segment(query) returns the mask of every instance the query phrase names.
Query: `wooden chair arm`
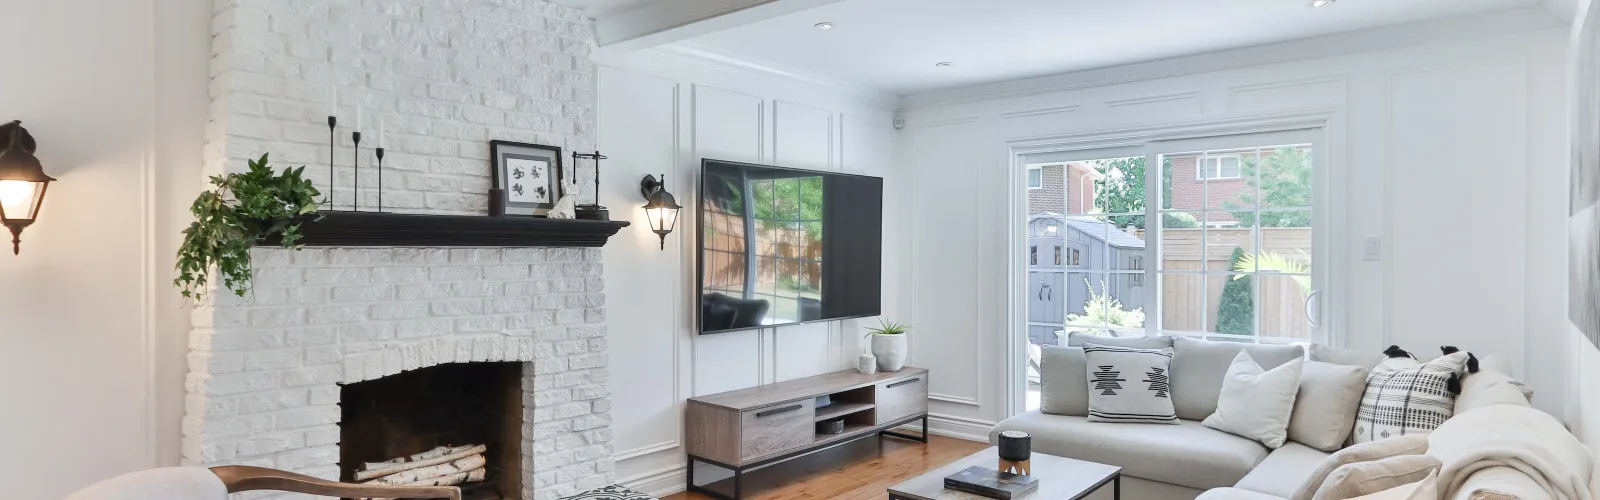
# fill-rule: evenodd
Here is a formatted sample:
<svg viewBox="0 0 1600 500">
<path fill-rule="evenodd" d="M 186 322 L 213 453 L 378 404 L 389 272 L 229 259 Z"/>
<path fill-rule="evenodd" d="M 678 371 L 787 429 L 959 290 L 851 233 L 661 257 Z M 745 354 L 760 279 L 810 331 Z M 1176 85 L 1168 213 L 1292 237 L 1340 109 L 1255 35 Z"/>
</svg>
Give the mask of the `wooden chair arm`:
<svg viewBox="0 0 1600 500">
<path fill-rule="evenodd" d="M 259 490 L 280 491 L 345 498 L 419 498 L 461 500 L 460 488 L 452 486 L 397 486 L 339 483 L 274 469 L 248 466 L 220 466 L 209 469 L 221 479 L 229 493 Z"/>
</svg>

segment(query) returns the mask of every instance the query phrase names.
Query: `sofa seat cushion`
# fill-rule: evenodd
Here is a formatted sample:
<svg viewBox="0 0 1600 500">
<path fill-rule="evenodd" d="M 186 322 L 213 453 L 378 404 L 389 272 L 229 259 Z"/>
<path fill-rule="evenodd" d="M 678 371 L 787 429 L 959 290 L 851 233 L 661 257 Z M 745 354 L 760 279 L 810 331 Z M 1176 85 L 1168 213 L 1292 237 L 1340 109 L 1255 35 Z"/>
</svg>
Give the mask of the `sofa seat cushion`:
<svg viewBox="0 0 1600 500">
<path fill-rule="evenodd" d="M 1289 498 L 1314 475 L 1331 453 L 1318 450 L 1300 443 L 1290 442 L 1273 451 L 1247 475 L 1233 486 L 1238 488 L 1285 498 Z"/>
<path fill-rule="evenodd" d="M 1276 496 L 1243 489 L 1237 488 L 1215 488 L 1207 491 L 1201 494 L 1196 500 L 1284 500 L 1283 497 Z"/>
<path fill-rule="evenodd" d="M 1031 411 L 1002 421 L 990 433 L 991 442 L 995 442 L 1000 431 L 1017 430 L 1032 434 L 1032 451 L 1122 467 L 1125 475 L 1202 490 L 1234 485 L 1267 456 L 1269 450 L 1257 442 L 1205 427 L 1196 421 L 1182 420 L 1176 425 L 1158 424 L 1094 423 L 1084 417 L 1052 415 Z"/>
</svg>

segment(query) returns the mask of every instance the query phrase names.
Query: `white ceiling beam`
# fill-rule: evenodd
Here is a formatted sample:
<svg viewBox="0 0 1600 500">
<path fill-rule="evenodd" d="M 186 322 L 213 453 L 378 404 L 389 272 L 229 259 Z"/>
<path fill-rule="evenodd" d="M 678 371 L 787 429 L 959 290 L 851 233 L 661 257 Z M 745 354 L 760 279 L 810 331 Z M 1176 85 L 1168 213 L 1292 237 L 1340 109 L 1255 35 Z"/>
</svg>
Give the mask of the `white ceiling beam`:
<svg viewBox="0 0 1600 500">
<path fill-rule="evenodd" d="M 633 51 L 671 43 L 726 29 L 834 3 L 842 0 L 659 0 L 635 8 L 601 17 L 596 20 L 596 33 L 599 45 L 608 50 Z"/>
</svg>

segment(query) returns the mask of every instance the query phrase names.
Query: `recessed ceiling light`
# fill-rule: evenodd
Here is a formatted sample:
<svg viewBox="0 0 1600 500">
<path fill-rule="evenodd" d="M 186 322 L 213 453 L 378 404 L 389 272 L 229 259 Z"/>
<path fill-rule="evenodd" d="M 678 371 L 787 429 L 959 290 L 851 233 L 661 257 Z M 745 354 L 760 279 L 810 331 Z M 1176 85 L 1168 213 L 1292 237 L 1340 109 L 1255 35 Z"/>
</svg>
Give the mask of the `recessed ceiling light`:
<svg viewBox="0 0 1600 500">
<path fill-rule="evenodd" d="M 1332 4 L 1337 0 L 1311 0 L 1309 6 L 1314 8 L 1318 8 L 1327 6 Z"/>
<path fill-rule="evenodd" d="M 830 30 L 835 28 L 837 26 L 831 22 L 821 22 L 814 25 L 815 28 L 822 30 Z"/>
<path fill-rule="evenodd" d="M 954 63 L 950 62 L 939 62 L 934 66 L 942 68 L 948 68 L 954 66 Z"/>
</svg>

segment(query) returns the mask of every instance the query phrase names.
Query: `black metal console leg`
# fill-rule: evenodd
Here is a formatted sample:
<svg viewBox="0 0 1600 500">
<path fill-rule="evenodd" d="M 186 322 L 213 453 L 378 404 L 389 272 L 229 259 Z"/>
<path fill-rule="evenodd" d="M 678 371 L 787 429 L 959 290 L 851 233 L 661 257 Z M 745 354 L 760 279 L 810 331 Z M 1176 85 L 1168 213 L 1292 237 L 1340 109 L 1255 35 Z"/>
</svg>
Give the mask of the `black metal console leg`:
<svg viewBox="0 0 1600 500">
<path fill-rule="evenodd" d="M 743 486 L 742 482 L 744 469 L 739 467 L 732 467 L 719 463 L 701 460 L 691 454 L 688 458 L 687 480 L 686 489 L 690 492 L 697 493 L 714 498 L 724 500 L 741 500 Z M 696 483 L 694 470 L 697 462 L 709 463 L 733 472 L 733 496 L 727 494 Z"/>
<path fill-rule="evenodd" d="M 925 414 L 920 418 L 922 426 L 922 432 L 920 436 L 902 433 L 886 430 L 880 432 L 880 435 L 904 439 L 917 442 L 928 443 L 928 416 Z"/>
</svg>

